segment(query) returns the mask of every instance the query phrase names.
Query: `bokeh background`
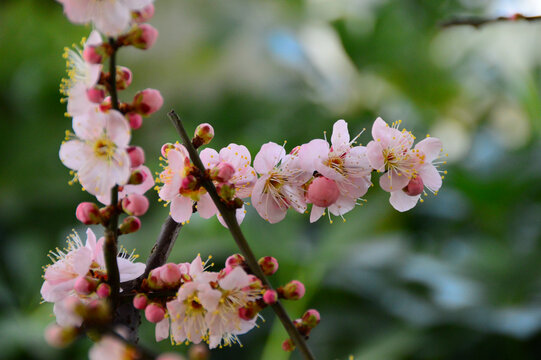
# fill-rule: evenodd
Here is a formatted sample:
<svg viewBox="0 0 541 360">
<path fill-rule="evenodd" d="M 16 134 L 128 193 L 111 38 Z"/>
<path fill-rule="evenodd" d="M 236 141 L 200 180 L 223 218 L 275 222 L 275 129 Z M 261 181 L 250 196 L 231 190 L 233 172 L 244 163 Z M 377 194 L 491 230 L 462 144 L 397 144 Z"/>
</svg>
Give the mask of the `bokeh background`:
<svg viewBox="0 0 541 360">
<path fill-rule="evenodd" d="M 540 1 L 348 0 L 226 0 L 158 0 L 153 24 L 161 33 L 152 51 L 122 50 L 118 62 L 133 69 L 134 83 L 120 97 L 129 101 L 137 89 L 152 87 L 161 90 L 166 101 L 162 110 L 146 120 L 141 130 L 134 132 L 133 143 L 145 147 L 148 165 L 156 172 L 161 144 L 178 139 L 165 113 L 173 107 L 182 117 L 191 132 L 198 123 L 211 122 L 217 134 L 211 146 L 219 148 L 233 142 L 247 145 L 254 157 L 262 143 L 288 141 L 288 148 L 321 136 L 337 119 L 345 118 L 353 134 L 369 127 L 378 115 L 390 122 L 399 119 L 421 139 L 427 133 L 442 138 L 448 156 L 447 175 L 441 192 L 407 213 L 396 213 L 388 203 L 388 195 L 375 186 L 366 196 L 367 203 L 330 225 L 326 218 L 311 226 L 306 215 L 291 213 L 279 225 L 266 224 L 251 208 L 242 226 L 257 256 L 272 255 L 280 260 L 280 271 L 271 279 L 276 286 L 295 278 L 305 281 L 307 293 L 303 300 L 286 306 L 294 318 L 311 306 L 321 311 L 322 321 L 308 342 L 319 359 L 406 360 L 437 359 L 541 359 L 541 23 L 499 23 L 478 29 L 467 27 L 441 29 L 440 22 L 463 15 L 499 16 L 522 12 L 526 15 L 541 15 Z M 73 228 L 84 234 L 74 215 L 75 204 L 92 199 L 77 186 L 70 187 L 68 171 L 59 161 L 58 151 L 65 129 L 71 128 L 57 88 L 64 73 L 63 47 L 80 41 L 92 29 L 69 24 L 55 0 L 1 0 L 0 11 L 0 359 L 86 359 L 90 341 L 81 341 L 63 352 L 47 347 L 42 336 L 44 327 L 53 320 L 51 304 L 40 304 L 41 274 L 48 250 L 61 245 Z M 237 250 L 228 233 L 215 219 L 204 221 L 197 217 L 183 229 L 170 259 L 178 262 L 191 260 L 196 254 L 213 255 L 217 264 Z M 240 338 L 245 346 L 213 351 L 210 359 L 288 359 L 279 347 L 286 334 L 271 312 L 265 311 L 261 327 Z M 136 249 L 144 261 L 169 210 L 159 206 L 155 192 L 149 192 L 153 206 L 144 218 L 142 231 L 122 238 L 123 246 Z M 159 352 L 171 349 L 169 343 L 154 344 L 153 327 L 143 321 L 141 343 Z M 360 137 L 363 143 L 370 141 L 369 131 Z M 174 349 L 185 353 L 185 345 Z"/>
</svg>

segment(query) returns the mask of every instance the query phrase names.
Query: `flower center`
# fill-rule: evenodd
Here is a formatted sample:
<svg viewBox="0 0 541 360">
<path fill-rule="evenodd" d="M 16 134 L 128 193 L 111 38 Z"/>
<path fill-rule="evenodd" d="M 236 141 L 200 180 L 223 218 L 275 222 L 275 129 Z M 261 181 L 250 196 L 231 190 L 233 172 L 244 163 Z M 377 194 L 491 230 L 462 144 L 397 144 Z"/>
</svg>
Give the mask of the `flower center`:
<svg viewBox="0 0 541 360">
<path fill-rule="evenodd" d="M 97 157 L 104 158 L 108 160 L 109 160 L 113 157 L 115 150 L 116 147 L 113 141 L 106 137 L 103 137 L 95 142 L 94 145 L 94 153 Z"/>
<path fill-rule="evenodd" d="M 331 168 L 341 174 L 344 175 L 345 171 L 344 166 L 344 160 L 339 156 L 334 155 L 336 156 L 330 156 L 327 160 L 325 164 L 326 166 Z"/>
<path fill-rule="evenodd" d="M 196 294 L 192 294 L 184 301 L 187 306 L 186 312 L 188 316 L 191 316 L 200 314 L 204 312 L 204 308 Z"/>
</svg>

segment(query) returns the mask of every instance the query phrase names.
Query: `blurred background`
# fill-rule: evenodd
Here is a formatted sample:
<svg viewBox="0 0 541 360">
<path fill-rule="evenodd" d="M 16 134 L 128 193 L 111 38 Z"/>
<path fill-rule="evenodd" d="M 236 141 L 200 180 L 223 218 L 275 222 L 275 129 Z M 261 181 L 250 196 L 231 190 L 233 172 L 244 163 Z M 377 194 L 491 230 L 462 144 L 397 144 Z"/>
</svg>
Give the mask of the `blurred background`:
<svg viewBox="0 0 541 360">
<path fill-rule="evenodd" d="M 288 141 L 289 149 L 331 131 L 335 120 L 345 118 L 353 134 L 369 128 L 378 115 L 390 122 L 400 120 L 421 139 L 427 133 L 442 139 L 448 156 L 447 175 L 441 191 L 407 213 L 397 213 L 388 202 L 388 195 L 375 186 L 366 196 L 367 203 L 331 225 L 325 218 L 311 225 L 307 216 L 291 212 L 279 225 L 266 224 L 251 208 L 242 226 L 257 256 L 272 255 L 280 261 L 280 271 L 271 279 L 276 286 L 295 278 L 304 281 L 308 292 L 302 301 L 286 304 L 291 317 L 299 317 L 306 308 L 318 308 L 323 320 L 308 342 L 319 359 L 399 360 L 444 359 L 541 359 L 541 23 L 518 22 L 493 24 L 477 29 L 470 27 L 440 28 L 441 21 L 463 16 L 540 15 L 540 1 L 460 0 L 316 0 L 262 1 L 158 0 L 153 25 L 161 32 L 157 44 L 148 52 L 122 48 L 117 61 L 133 70 L 135 82 L 119 96 L 128 101 L 137 90 L 148 87 L 160 89 L 166 99 L 163 109 L 146 120 L 131 142 L 145 147 L 148 167 L 157 172 L 160 146 L 178 138 L 165 113 L 172 107 L 183 117 L 190 133 L 198 123 L 209 122 L 215 127 L 214 149 L 232 142 L 246 145 L 254 157 L 262 143 Z M 0 357 L 4 359 L 86 359 L 90 341 L 81 341 L 63 352 L 50 348 L 43 341 L 44 326 L 53 321 L 51 304 L 40 304 L 41 274 L 48 250 L 60 246 L 73 228 L 84 234 L 74 215 L 77 202 L 93 200 L 77 186 L 70 187 L 68 171 L 59 161 L 58 150 L 66 129 L 71 127 L 57 88 L 65 73 L 62 49 L 88 35 L 90 27 L 70 25 L 55 0 L 1 0 L 0 5 Z M 217 266 L 237 250 L 227 231 L 214 219 L 203 221 L 197 215 L 182 231 L 170 259 L 179 263 L 212 253 Z M 291 357 L 279 348 L 286 334 L 271 312 L 264 311 L 260 328 L 240 337 L 244 346 L 212 351 L 211 359 L 252 359 L 279 360 Z M 155 192 L 149 192 L 153 207 L 143 218 L 142 231 L 122 238 L 123 246 L 136 249 L 144 262 L 169 211 L 158 204 Z M 172 349 L 168 342 L 153 343 L 153 326 L 143 321 L 142 344 L 159 352 Z M 370 139 L 369 131 L 360 137 L 365 145 Z M 173 348 L 185 353 L 186 345 Z"/>
</svg>

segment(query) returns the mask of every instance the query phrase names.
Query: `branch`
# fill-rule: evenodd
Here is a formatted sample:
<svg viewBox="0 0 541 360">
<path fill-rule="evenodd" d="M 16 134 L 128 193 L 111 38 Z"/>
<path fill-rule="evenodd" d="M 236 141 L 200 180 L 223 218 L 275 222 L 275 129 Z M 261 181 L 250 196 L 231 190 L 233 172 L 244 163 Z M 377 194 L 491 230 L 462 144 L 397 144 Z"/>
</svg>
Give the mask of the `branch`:
<svg viewBox="0 0 541 360">
<path fill-rule="evenodd" d="M 146 264 L 146 268 L 142 278 L 146 278 L 149 275 L 150 271 L 165 264 L 175 243 L 177 237 L 182 227 L 182 224 L 176 222 L 169 216 L 162 226 L 160 234 L 153 248 L 152 249 Z"/>
<path fill-rule="evenodd" d="M 223 218 L 237 245 L 244 256 L 247 264 L 254 275 L 260 279 L 264 285 L 271 289 L 273 289 L 266 277 L 263 273 L 251 249 L 240 228 L 235 215 L 235 210 L 230 208 L 221 200 L 213 183 L 209 178 L 202 177 L 202 185 L 208 192 Z M 281 303 L 278 301 L 271 306 L 291 338 L 305 359 L 310 360 L 315 359 L 302 335 L 298 332 Z M 189 153 L 191 160 L 199 169 L 204 175 L 205 171 L 204 166 L 197 152 L 187 134 L 178 115 L 173 110 L 167 114 L 178 132 L 183 142 Z"/>
<path fill-rule="evenodd" d="M 541 20 L 541 16 L 525 16 L 521 14 L 515 14 L 509 17 L 487 18 L 474 17 L 451 19 L 440 24 L 441 28 L 446 28 L 465 25 L 474 27 L 479 28 L 487 24 L 501 22 L 510 22 L 522 20 L 532 22 Z"/>
</svg>

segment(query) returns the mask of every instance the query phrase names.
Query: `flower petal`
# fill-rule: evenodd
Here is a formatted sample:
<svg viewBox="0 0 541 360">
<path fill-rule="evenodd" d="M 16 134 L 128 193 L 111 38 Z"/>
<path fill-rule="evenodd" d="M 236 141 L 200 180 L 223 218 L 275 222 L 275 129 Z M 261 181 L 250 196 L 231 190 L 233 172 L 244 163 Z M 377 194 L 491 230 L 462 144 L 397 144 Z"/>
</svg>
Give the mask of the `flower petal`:
<svg viewBox="0 0 541 360">
<path fill-rule="evenodd" d="M 285 151 L 283 147 L 273 142 L 268 142 L 270 143 L 263 144 L 260 150 L 256 156 L 254 160 L 254 167 L 256 171 L 260 174 L 265 174 L 271 171 L 285 155 Z"/>
<path fill-rule="evenodd" d="M 383 148 L 381 143 L 376 141 L 370 141 L 366 147 L 366 156 L 369 162 L 370 166 L 374 169 L 378 171 L 384 171 L 385 165 L 383 153 Z"/>
<path fill-rule="evenodd" d="M 331 144 L 335 150 L 347 147 L 349 147 L 350 137 L 348 130 L 348 124 L 343 120 L 338 120 L 333 126 L 333 131 L 331 139 Z"/>
<path fill-rule="evenodd" d="M 428 137 L 419 142 L 415 147 L 415 149 L 419 150 L 424 153 L 425 157 L 425 163 L 430 163 L 437 158 L 438 158 L 440 153 L 442 149 L 442 143 L 440 139 L 431 137 Z"/>
<path fill-rule="evenodd" d="M 167 317 L 162 320 L 156 324 L 155 333 L 155 337 L 157 342 L 159 342 L 169 337 L 169 330 L 170 326 L 169 319 Z"/>
<path fill-rule="evenodd" d="M 218 209 L 216 207 L 209 194 L 207 193 L 200 197 L 200 199 L 197 203 L 197 210 L 200 216 L 205 219 L 208 219 L 218 213 Z"/>
<path fill-rule="evenodd" d="M 392 192 L 394 191 L 401 190 L 410 182 L 410 177 L 403 173 L 398 172 L 394 170 L 391 170 L 387 172 L 380 176 L 379 182 L 382 189 L 388 192 Z"/>
<path fill-rule="evenodd" d="M 171 201 L 171 205 L 170 209 L 172 218 L 178 223 L 182 223 L 188 221 L 192 214 L 193 201 L 189 198 L 180 195 L 175 197 Z"/>
<path fill-rule="evenodd" d="M 441 176 L 436 168 L 431 164 L 424 164 L 419 171 L 419 175 L 423 181 L 424 185 L 433 191 L 437 191 L 441 188 L 442 184 L 442 180 Z"/>
<path fill-rule="evenodd" d="M 115 110 L 110 110 L 107 114 L 106 125 L 105 127 L 107 136 L 115 143 L 117 147 L 122 149 L 126 148 L 130 141 L 131 136 L 131 132 L 130 127 L 127 121 L 123 115 L 119 112 Z"/>
<path fill-rule="evenodd" d="M 84 142 L 77 140 L 71 140 L 62 144 L 59 152 L 59 156 L 62 163 L 67 167 L 74 170 L 79 170 L 84 164 L 89 155 L 92 151 Z"/>
<path fill-rule="evenodd" d="M 407 195 L 404 191 L 400 190 L 391 192 L 390 201 L 391 205 L 398 211 L 403 212 L 412 209 L 417 203 L 421 195 L 411 196 Z"/>
<path fill-rule="evenodd" d="M 316 221 L 324 214 L 325 210 L 325 208 L 314 205 L 313 205 L 311 210 L 310 219 L 310 223 L 312 223 Z"/>
</svg>

